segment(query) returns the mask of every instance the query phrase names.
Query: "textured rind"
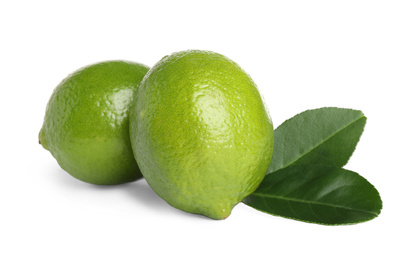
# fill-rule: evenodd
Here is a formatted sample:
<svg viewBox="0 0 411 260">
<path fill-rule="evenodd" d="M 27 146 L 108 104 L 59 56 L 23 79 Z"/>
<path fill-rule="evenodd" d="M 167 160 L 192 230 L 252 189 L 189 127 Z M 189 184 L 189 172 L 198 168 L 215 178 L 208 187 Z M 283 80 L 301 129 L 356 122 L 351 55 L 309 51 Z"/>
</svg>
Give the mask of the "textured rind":
<svg viewBox="0 0 411 260">
<path fill-rule="evenodd" d="M 109 185 L 133 181 L 142 176 L 134 159 L 129 139 L 129 108 L 139 84 L 149 69 L 147 66 L 137 63 L 125 61 L 107 61 L 81 68 L 68 76 L 55 88 L 47 106 L 43 126 L 39 134 L 39 139 L 44 148 L 50 151 L 62 168 L 73 176 L 83 181 L 95 184 Z"/>
<path fill-rule="evenodd" d="M 131 111 L 130 128 L 131 140 L 137 162 L 146 180 L 156 193 L 174 207 L 193 213 L 202 214 L 215 219 L 223 219 L 229 216 L 233 207 L 245 197 L 255 190 L 264 177 L 272 156 L 274 137 L 272 122 L 254 82 L 236 63 L 217 53 L 193 50 L 173 54 L 165 57 L 148 72 L 139 87 L 136 105 Z"/>
</svg>

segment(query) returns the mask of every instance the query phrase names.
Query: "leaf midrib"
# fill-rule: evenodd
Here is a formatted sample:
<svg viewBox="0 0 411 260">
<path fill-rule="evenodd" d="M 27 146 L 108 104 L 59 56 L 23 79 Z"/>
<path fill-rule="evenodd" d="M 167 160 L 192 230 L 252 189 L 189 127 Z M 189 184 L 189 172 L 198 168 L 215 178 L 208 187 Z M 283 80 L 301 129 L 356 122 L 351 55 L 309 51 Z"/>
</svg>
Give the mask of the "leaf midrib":
<svg viewBox="0 0 411 260">
<path fill-rule="evenodd" d="M 344 206 L 329 204 L 320 202 L 310 201 L 293 198 L 288 198 L 280 196 L 273 195 L 263 194 L 256 192 L 255 192 L 251 195 L 256 196 L 258 196 L 264 198 L 282 199 L 283 200 L 295 202 L 305 203 L 318 205 L 332 207 L 349 210 L 353 210 L 359 212 L 366 213 L 370 214 L 374 216 L 378 216 L 378 214 L 373 212 L 357 209 Z"/>
<path fill-rule="evenodd" d="M 284 165 L 274 171 L 274 172 L 287 167 L 291 165 L 305 156 L 321 145 L 323 144 L 342 131 L 359 120 L 365 116 L 363 115 L 350 123 L 344 127 L 340 129 L 333 134 L 329 136 L 319 143 L 314 146 L 306 152 L 301 155 L 286 165 Z"/>
</svg>

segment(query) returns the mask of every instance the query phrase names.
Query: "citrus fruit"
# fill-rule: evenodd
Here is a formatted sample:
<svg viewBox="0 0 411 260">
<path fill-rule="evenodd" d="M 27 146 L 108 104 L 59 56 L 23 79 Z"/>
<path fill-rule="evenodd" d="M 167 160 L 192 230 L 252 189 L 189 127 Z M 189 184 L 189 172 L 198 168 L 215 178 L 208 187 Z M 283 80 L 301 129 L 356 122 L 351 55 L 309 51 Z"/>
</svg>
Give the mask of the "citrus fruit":
<svg viewBox="0 0 411 260">
<path fill-rule="evenodd" d="M 155 192 L 173 207 L 192 213 L 201 214 L 214 219 L 224 219 L 229 216 L 233 207 L 255 190 L 263 179 L 269 166 L 273 151 L 274 135 L 272 121 L 254 82 L 247 73 L 231 60 L 224 56 L 210 51 L 190 50 L 171 54 L 160 61 L 149 71 L 140 84 L 136 101 L 130 111 L 130 138 L 135 157 L 144 177 Z"/>
<path fill-rule="evenodd" d="M 139 83 L 149 69 L 147 66 L 137 63 L 125 61 L 107 61 L 90 65 L 77 70 L 62 81 L 55 89 L 48 103 L 43 125 L 39 134 L 39 141 L 44 148 L 49 150 L 63 169 L 73 176 L 83 181 L 94 184 L 109 185 L 118 184 L 133 181 L 141 177 L 141 173 L 134 159 L 129 139 L 129 120 L 128 111 Z"/>
</svg>

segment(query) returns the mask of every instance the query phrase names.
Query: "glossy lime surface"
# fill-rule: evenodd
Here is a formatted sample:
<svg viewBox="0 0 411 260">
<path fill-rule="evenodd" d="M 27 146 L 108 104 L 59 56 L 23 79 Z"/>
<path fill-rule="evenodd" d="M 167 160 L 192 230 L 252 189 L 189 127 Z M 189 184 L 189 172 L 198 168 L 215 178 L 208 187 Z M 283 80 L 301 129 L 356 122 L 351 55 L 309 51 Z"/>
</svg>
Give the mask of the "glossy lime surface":
<svg viewBox="0 0 411 260">
<path fill-rule="evenodd" d="M 88 66 L 77 70 L 62 81 L 55 89 L 48 103 L 43 125 L 39 134 L 39 141 L 44 148 L 50 151 L 62 168 L 76 178 L 89 183 L 105 185 L 118 184 L 133 181 L 142 176 L 134 159 L 129 139 L 129 108 L 139 84 L 149 68 L 143 64 L 125 61 L 107 61 Z"/>
<path fill-rule="evenodd" d="M 272 156 L 274 137 L 272 122 L 254 82 L 238 65 L 226 57 L 213 52 L 193 50 L 175 53 L 165 57 L 150 70 L 140 85 L 135 106 L 131 108 L 130 121 L 130 132 L 132 145 L 138 163 L 144 177 L 157 194 L 174 207 L 193 213 L 202 214 L 214 219 L 223 219 L 229 216 L 233 207 L 256 189 L 264 177 Z"/>
</svg>

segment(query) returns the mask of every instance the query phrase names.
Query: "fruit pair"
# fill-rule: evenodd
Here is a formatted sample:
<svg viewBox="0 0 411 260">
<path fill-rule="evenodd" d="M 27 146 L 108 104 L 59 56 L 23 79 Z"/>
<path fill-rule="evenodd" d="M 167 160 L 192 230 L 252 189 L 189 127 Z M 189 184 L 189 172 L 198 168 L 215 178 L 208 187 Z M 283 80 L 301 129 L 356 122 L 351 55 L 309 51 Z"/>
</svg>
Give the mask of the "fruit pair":
<svg viewBox="0 0 411 260">
<path fill-rule="evenodd" d="M 118 61 L 103 62 L 83 68 L 70 75 L 58 85 L 49 101 L 43 126 L 39 135 L 40 142 L 56 159 L 62 168 L 75 177 L 86 182 L 97 184 L 117 184 L 136 180 L 143 175 L 154 191 L 171 205 L 188 212 L 200 214 L 216 219 L 223 219 L 229 216 L 233 207 L 256 189 L 264 177 L 272 156 L 274 136 L 271 120 L 254 82 L 237 64 L 224 56 L 213 52 L 190 50 L 171 54 L 158 62 L 152 69 L 137 63 Z"/>
</svg>

